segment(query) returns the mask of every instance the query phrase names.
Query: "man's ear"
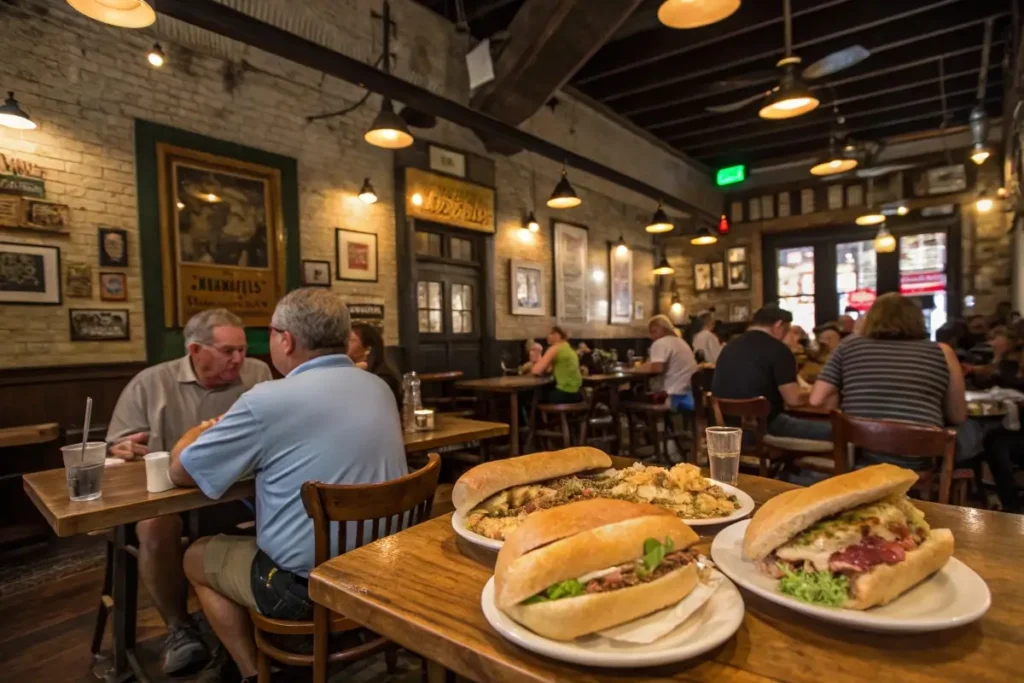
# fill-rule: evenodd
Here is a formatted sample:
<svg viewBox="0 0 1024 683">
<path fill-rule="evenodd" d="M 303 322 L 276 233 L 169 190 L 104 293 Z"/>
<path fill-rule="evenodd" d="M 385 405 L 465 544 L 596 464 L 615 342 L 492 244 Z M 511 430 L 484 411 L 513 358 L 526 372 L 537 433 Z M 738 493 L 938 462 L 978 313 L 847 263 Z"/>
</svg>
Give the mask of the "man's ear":
<svg viewBox="0 0 1024 683">
<path fill-rule="evenodd" d="M 284 350 L 287 355 L 291 355 L 294 351 L 296 347 L 294 336 L 289 331 L 285 331 L 281 334 Z"/>
</svg>

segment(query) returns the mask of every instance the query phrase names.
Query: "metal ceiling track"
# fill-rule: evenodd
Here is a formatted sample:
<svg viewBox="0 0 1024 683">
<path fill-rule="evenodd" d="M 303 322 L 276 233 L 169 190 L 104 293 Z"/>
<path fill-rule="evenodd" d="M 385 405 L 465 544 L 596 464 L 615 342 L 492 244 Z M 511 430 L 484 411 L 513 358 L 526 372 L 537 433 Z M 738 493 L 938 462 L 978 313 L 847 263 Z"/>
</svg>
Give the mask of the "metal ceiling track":
<svg viewBox="0 0 1024 683">
<path fill-rule="evenodd" d="M 448 120 L 482 134 L 501 138 L 553 161 L 593 175 L 679 210 L 695 218 L 718 220 L 716 216 L 664 191 L 611 168 L 389 74 L 376 69 L 372 66 L 210 0 L 156 0 L 155 9 L 162 14 L 233 40 L 248 44 L 269 53 L 338 78 Z"/>
</svg>

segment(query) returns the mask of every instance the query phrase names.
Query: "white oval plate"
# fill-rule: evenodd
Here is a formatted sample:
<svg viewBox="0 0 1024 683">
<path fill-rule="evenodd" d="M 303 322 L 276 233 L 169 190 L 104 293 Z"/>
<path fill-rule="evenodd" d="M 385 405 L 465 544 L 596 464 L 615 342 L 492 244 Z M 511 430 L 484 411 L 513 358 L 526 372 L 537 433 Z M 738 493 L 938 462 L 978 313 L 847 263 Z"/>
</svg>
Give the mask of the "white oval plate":
<svg viewBox="0 0 1024 683">
<path fill-rule="evenodd" d="M 755 504 L 753 499 L 739 488 L 712 480 L 708 480 L 721 487 L 728 494 L 735 495 L 741 507 L 728 516 L 722 517 L 702 519 L 683 519 L 689 526 L 700 526 L 728 524 L 744 518 L 754 510 Z M 466 525 L 466 517 L 459 512 L 455 512 L 452 518 L 452 525 L 456 533 L 468 541 L 479 546 L 497 551 L 503 546 L 503 541 L 492 539 L 471 531 Z"/>
<path fill-rule="evenodd" d="M 721 584 L 705 605 L 689 619 L 665 636 L 650 644 L 634 644 L 612 640 L 598 635 L 585 636 L 569 642 L 557 641 L 542 637 L 516 622 L 496 606 L 494 600 L 494 577 L 490 578 L 484 588 L 481 597 L 481 605 L 486 619 L 499 634 L 525 649 L 559 660 L 585 665 L 619 668 L 660 665 L 693 658 L 718 646 L 727 640 L 737 631 L 743 620 L 744 606 L 742 597 L 734 585 L 723 577 Z"/>
<path fill-rule="evenodd" d="M 761 573 L 753 562 L 744 559 L 742 553 L 743 536 L 749 521 L 743 521 L 720 531 L 711 545 L 711 556 L 717 567 L 740 586 L 771 601 L 816 618 L 861 630 L 881 632 L 915 633 L 942 630 L 973 622 L 985 614 L 992 602 L 989 588 L 981 577 L 961 561 L 951 558 L 943 568 L 888 605 L 862 610 L 854 610 L 812 605 L 780 592 L 778 588 L 778 581 Z"/>
</svg>

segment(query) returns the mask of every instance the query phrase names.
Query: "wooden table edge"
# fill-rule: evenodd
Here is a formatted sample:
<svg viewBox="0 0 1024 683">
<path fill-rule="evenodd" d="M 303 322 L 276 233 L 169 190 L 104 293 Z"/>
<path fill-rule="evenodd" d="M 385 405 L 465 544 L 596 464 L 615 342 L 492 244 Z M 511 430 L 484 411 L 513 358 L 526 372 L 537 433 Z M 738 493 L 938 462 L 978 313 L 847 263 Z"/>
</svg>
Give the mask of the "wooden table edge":
<svg viewBox="0 0 1024 683">
<path fill-rule="evenodd" d="M 500 426 L 496 426 L 470 434 L 459 434 L 443 437 L 428 443 L 406 445 L 406 453 L 417 453 L 434 449 L 441 448 L 453 445 L 503 436 L 509 434 L 509 425 L 498 423 L 491 423 Z"/>
<path fill-rule="evenodd" d="M 59 521 L 47 505 L 45 505 L 35 488 L 28 479 L 31 473 L 22 476 L 23 482 L 23 489 L 30 500 L 43 517 L 54 532 L 58 537 L 62 536 L 59 529 L 60 526 Z"/>
</svg>

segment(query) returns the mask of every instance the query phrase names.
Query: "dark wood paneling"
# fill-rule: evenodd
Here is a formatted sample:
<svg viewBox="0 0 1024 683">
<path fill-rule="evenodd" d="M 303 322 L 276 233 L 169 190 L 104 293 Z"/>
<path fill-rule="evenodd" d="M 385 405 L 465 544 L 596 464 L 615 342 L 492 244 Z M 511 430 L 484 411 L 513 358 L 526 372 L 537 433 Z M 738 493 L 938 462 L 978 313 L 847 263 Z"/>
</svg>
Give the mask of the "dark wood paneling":
<svg viewBox="0 0 1024 683">
<path fill-rule="evenodd" d="M 120 363 L 122 364 L 5 370 L 0 379 L 0 427 L 4 427 L 51 422 L 58 422 L 63 429 L 73 426 L 81 427 L 86 397 L 92 397 L 94 402 L 92 419 L 96 423 L 107 423 L 123 388 L 133 376 L 146 367 L 144 363 Z"/>
</svg>

